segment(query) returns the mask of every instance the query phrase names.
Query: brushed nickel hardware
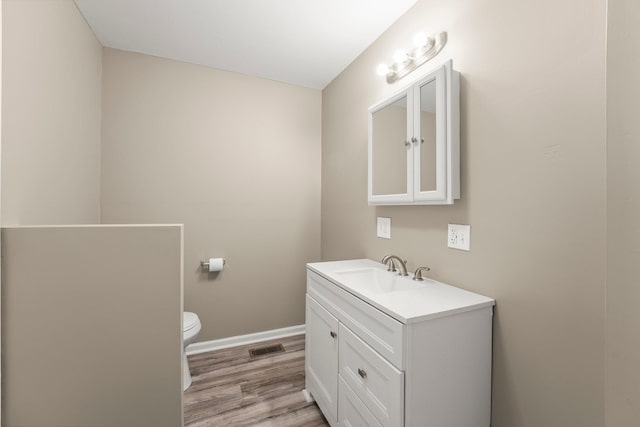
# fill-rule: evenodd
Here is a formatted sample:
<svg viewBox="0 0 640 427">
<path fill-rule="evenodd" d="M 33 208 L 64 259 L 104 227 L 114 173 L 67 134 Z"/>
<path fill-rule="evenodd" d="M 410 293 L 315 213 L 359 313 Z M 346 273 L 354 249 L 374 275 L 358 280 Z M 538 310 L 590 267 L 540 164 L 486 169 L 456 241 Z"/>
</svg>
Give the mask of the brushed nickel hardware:
<svg viewBox="0 0 640 427">
<path fill-rule="evenodd" d="M 429 267 L 421 267 L 417 268 L 414 274 L 413 280 L 419 281 L 423 281 L 422 273 L 423 271 L 427 272 L 431 270 L 430 269 Z"/>
<path fill-rule="evenodd" d="M 382 263 L 387 265 L 388 267 L 387 271 L 391 271 L 396 272 L 396 267 L 400 270 L 398 275 L 404 276 L 408 276 L 407 269 L 406 265 L 407 261 L 403 260 L 399 257 L 395 255 L 387 255 L 382 259 Z"/>
<path fill-rule="evenodd" d="M 362 369 L 358 368 L 358 372 L 359 376 L 363 379 L 365 379 L 367 375 L 366 371 L 365 371 Z"/>
<path fill-rule="evenodd" d="M 421 144 L 424 144 L 425 141 L 424 138 L 421 138 Z"/>
<path fill-rule="evenodd" d="M 411 140 L 411 142 L 416 143 L 418 142 L 418 139 L 416 137 L 412 137 Z"/>
<path fill-rule="evenodd" d="M 388 267 L 387 270 L 387 271 L 391 271 L 393 272 L 397 271 L 394 264 L 391 260 L 390 257 L 393 255 L 387 255 L 380 261 Z"/>
<path fill-rule="evenodd" d="M 337 337 L 337 333 L 333 331 L 330 331 L 330 335 L 332 338 L 336 338 Z"/>
<path fill-rule="evenodd" d="M 411 145 L 411 141 L 407 140 L 404 142 L 404 143 L 406 147 L 410 146 Z"/>
</svg>

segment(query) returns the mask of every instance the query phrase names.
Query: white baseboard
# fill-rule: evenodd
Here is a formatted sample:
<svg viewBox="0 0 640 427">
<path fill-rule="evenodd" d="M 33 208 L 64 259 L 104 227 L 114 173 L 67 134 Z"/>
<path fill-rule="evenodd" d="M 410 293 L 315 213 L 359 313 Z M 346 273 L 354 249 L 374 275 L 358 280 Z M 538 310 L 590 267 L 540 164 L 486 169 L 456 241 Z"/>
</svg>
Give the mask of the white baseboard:
<svg viewBox="0 0 640 427">
<path fill-rule="evenodd" d="M 186 355 L 193 355 L 211 351 L 260 342 L 269 340 L 282 338 L 305 333 L 305 324 L 295 326 L 249 334 L 208 341 L 194 343 L 188 346 L 186 350 Z"/>
<path fill-rule="evenodd" d="M 314 402 L 314 399 L 307 389 L 303 389 L 302 392 L 303 395 L 307 403 L 311 403 Z"/>
</svg>

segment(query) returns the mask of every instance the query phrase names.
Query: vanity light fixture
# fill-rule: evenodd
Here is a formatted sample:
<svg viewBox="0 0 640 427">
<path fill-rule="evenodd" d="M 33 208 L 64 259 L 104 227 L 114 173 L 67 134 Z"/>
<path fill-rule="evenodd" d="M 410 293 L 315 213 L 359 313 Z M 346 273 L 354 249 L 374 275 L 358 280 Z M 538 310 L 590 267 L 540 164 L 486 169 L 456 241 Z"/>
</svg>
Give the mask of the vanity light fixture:
<svg viewBox="0 0 640 427">
<path fill-rule="evenodd" d="M 391 84 L 401 79 L 438 54 L 446 44 L 447 40 L 447 32 L 440 32 L 430 36 L 422 32 L 413 37 L 415 46 L 412 50 L 408 52 L 400 50 L 396 51 L 393 56 L 394 63 L 390 65 L 384 64 L 378 64 L 377 71 L 378 75 L 386 76 L 387 83 Z"/>
</svg>

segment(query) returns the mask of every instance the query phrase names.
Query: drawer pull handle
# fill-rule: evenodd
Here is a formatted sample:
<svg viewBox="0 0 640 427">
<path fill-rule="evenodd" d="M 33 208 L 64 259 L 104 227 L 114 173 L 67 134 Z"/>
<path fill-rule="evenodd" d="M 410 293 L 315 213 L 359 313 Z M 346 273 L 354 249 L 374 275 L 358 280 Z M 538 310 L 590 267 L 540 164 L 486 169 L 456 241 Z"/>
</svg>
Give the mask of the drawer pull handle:
<svg viewBox="0 0 640 427">
<path fill-rule="evenodd" d="M 336 338 L 337 337 L 337 333 L 333 331 L 330 331 L 330 335 L 332 338 Z"/>
<path fill-rule="evenodd" d="M 367 375 L 366 371 L 365 371 L 362 369 L 358 368 L 358 372 L 359 376 L 363 379 L 365 379 Z"/>
</svg>

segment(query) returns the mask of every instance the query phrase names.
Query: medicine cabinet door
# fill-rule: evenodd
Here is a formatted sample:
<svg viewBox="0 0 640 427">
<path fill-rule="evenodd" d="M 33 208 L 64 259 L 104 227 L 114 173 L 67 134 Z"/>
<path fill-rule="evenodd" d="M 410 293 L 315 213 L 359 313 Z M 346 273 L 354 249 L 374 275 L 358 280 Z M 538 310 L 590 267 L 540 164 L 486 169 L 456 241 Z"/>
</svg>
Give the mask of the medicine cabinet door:
<svg viewBox="0 0 640 427">
<path fill-rule="evenodd" d="M 414 86 L 413 131 L 413 142 L 414 202 L 441 201 L 446 199 L 447 189 L 447 125 L 445 68 L 442 67 L 420 81 Z"/>
<path fill-rule="evenodd" d="M 399 94 L 371 108 L 369 116 L 369 148 L 368 152 L 369 172 L 369 204 L 383 204 L 405 203 L 413 201 L 413 194 L 412 147 L 411 138 L 413 134 L 412 118 L 413 98 L 413 90 Z"/>
</svg>

